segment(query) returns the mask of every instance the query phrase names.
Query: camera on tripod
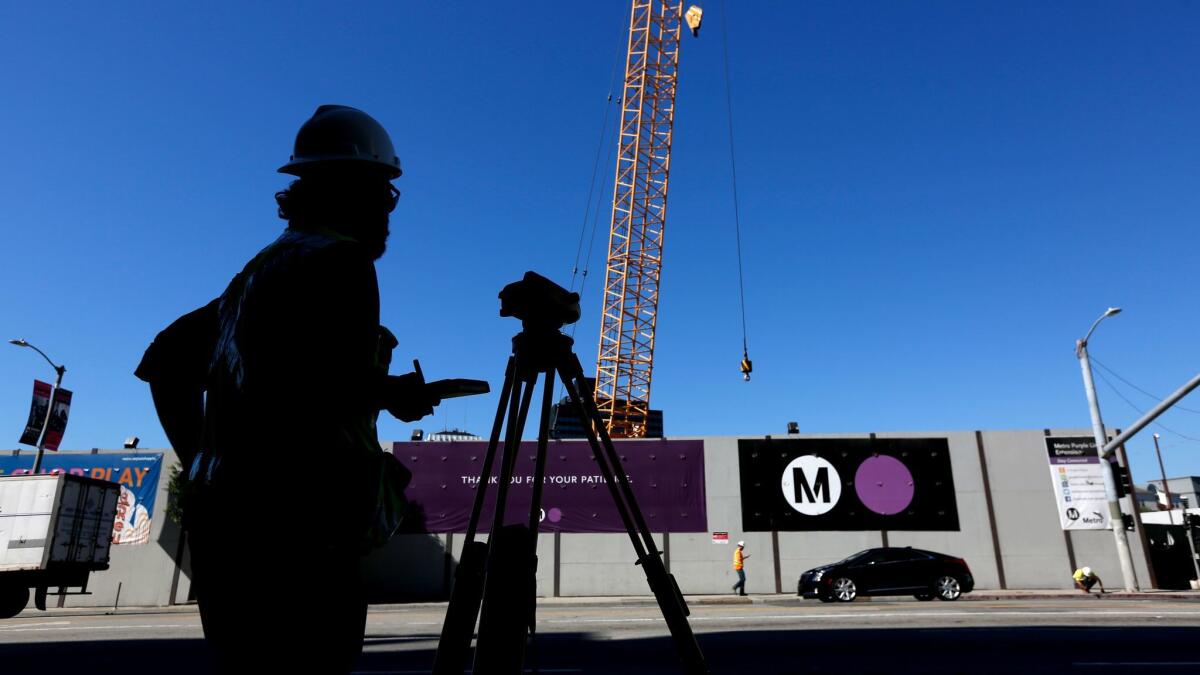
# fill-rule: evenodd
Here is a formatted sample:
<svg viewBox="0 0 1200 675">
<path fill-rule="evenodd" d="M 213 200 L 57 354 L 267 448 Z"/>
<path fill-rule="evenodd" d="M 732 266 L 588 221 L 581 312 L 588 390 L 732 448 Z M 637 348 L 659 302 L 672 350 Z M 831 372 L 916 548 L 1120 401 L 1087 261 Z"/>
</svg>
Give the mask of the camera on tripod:
<svg viewBox="0 0 1200 675">
<path fill-rule="evenodd" d="M 577 356 L 572 350 L 573 340 L 559 329 L 580 319 L 579 296 L 530 271 L 520 281 L 509 284 L 500 292 L 501 316 L 520 318 L 524 330 L 514 337 L 494 423 L 483 462 L 433 668 L 434 675 L 463 675 L 472 656 L 474 675 L 504 675 L 523 672 L 527 640 L 536 631 L 537 549 L 542 489 L 545 482 L 552 394 L 556 377 L 563 383 L 574 405 L 585 414 L 588 443 L 633 545 L 637 565 L 641 566 L 666 622 L 686 673 L 707 675 L 708 667 L 686 617 L 689 613 L 677 581 L 669 574 L 598 410 Z M 508 488 L 513 478 L 524 427 L 538 381 L 542 387 L 537 444 L 528 512 L 519 524 L 506 521 Z M 500 465 L 488 542 L 475 540 L 496 461 Z"/>
<path fill-rule="evenodd" d="M 528 270 L 522 280 L 506 285 L 499 294 L 501 302 L 500 316 L 519 318 L 526 329 L 533 328 L 551 330 L 560 330 L 563 326 L 577 322 L 581 315 L 579 293 L 571 292 L 538 274 Z"/>
</svg>

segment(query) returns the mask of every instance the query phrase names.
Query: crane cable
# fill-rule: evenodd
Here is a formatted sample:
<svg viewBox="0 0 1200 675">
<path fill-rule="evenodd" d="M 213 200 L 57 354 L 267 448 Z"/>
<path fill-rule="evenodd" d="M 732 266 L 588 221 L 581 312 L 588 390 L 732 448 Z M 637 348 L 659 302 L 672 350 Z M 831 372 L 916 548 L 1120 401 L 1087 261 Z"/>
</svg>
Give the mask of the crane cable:
<svg viewBox="0 0 1200 675">
<path fill-rule="evenodd" d="M 581 276 L 580 287 L 581 296 L 587 279 L 601 205 L 602 194 L 597 197 L 596 209 L 592 212 L 592 199 L 596 189 L 596 181 L 607 139 L 609 127 L 608 121 L 612 103 L 618 64 L 620 63 L 620 52 L 626 38 L 624 29 L 621 34 L 622 38 L 614 55 L 609 87 L 604 108 L 604 113 L 588 191 L 575 260 L 572 271 L 570 290 L 574 290 L 577 276 Z M 582 256 L 583 244 L 588 228 L 589 215 L 592 219 L 591 233 L 586 256 Z M 581 275 L 579 267 L 581 257 L 583 257 L 584 265 Z M 622 104 L 622 97 L 617 97 L 618 106 Z"/>
<path fill-rule="evenodd" d="M 737 186 L 733 118 L 731 96 L 731 79 L 730 75 L 726 3 L 722 0 L 721 4 L 722 18 L 722 36 L 729 144 L 730 153 L 731 175 L 737 249 L 739 293 L 743 339 L 743 358 L 739 366 L 745 381 L 749 381 L 753 366 L 748 355 L 748 334 L 746 326 L 746 312 L 744 294 L 744 282 L 740 226 L 740 213 Z"/>
<path fill-rule="evenodd" d="M 623 26 L 618 44 L 613 56 L 609 87 L 604 108 L 604 112 L 585 206 L 569 290 L 574 291 L 577 277 L 581 286 L 578 291 L 581 297 L 586 285 L 604 195 L 602 190 L 596 195 L 597 178 L 604 153 L 610 144 L 608 137 L 610 112 L 614 99 L 613 92 L 619 65 L 623 67 L 622 48 L 627 46 L 627 31 Z M 563 397 L 565 390 L 560 382 L 558 389 L 557 400 Z M 578 323 L 572 323 L 570 337 L 574 338 Z M 586 255 L 583 254 L 583 243 L 586 235 L 588 242 Z M 617 106 L 623 105 L 623 88 L 622 95 L 616 98 Z M 587 236 L 589 216 L 591 220 L 591 233 Z M 612 166 L 612 162 L 605 160 L 604 165 L 606 169 Z M 592 208 L 593 195 L 596 197 L 596 206 Z M 609 152 L 608 154 L 615 160 L 615 153 Z M 583 269 L 580 271 L 580 262 L 583 258 Z"/>
</svg>

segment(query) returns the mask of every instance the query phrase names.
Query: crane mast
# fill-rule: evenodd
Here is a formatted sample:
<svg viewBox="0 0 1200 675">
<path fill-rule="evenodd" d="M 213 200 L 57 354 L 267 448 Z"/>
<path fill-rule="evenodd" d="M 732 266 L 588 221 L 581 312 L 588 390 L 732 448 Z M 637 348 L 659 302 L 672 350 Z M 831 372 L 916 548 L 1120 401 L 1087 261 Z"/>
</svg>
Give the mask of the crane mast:
<svg viewBox="0 0 1200 675">
<path fill-rule="evenodd" d="M 610 235 L 603 298 L 595 397 L 611 437 L 644 437 L 647 431 L 666 210 L 681 30 L 684 17 L 681 3 L 664 0 L 633 0 L 622 98 Z M 700 10 L 693 7 L 686 18 L 694 33 L 698 30 Z"/>
</svg>

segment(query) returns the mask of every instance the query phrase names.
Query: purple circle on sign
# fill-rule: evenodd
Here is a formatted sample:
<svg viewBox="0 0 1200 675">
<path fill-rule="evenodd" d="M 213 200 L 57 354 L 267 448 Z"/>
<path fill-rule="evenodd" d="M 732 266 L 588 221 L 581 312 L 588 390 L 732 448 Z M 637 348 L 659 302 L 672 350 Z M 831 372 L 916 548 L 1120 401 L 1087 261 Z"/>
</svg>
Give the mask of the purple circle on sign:
<svg viewBox="0 0 1200 675">
<path fill-rule="evenodd" d="M 856 471 L 854 482 L 858 497 L 867 508 L 880 515 L 891 515 L 901 512 L 911 503 L 914 492 L 914 483 L 912 475 L 908 468 L 896 458 L 885 455 L 876 455 L 865 460 Z"/>
<path fill-rule="evenodd" d="M 548 510 L 547 515 L 547 519 L 552 523 L 556 523 L 560 521 L 562 517 L 562 512 L 560 508 L 555 507 Z"/>
</svg>

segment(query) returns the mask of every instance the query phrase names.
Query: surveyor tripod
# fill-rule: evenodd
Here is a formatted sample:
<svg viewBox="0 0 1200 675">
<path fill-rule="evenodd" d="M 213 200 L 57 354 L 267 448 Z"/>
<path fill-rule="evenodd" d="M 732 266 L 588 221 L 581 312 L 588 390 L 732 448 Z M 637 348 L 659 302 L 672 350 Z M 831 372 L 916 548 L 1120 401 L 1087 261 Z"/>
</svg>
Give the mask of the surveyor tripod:
<svg viewBox="0 0 1200 675">
<path fill-rule="evenodd" d="M 526 307 L 503 307 L 501 314 L 522 317 L 524 330 L 514 337 L 497 411 L 477 487 L 463 549 L 434 664 L 434 675 L 459 675 L 463 674 L 477 617 L 479 625 L 472 671 L 477 675 L 500 674 L 522 673 L 527 636 L 535 632 L 536 548 L 549 433 L 550 413 L 555 377 L 560 378 L 576 408 L 581 411 L 588 442 L 637 555 L 636 564 L 641 566 L 666 621 L 686 674 L 703 674 L 709 671 L 686 616 L 690 613 L 673 576 L 665 567 L 583 375 L 582 366 L 572 350 L 573 340 L 558 329 L 578 319 L 578 297 L 531 272 L 500 294 L 503 302 L 510 289 L 527 284 L 513 292 L 525 292 L 533 285 L 538 293 L 555 292 L 575 305 L 566 314 L 568 320 L 545 320 L 545 313 Z M 530 508 L 526 523 L 504 526 L 506 501 L 532 396 L 539 377 L 544 378 Z M 503 426 L 505 433 L 494 511 L 487 544 L 475 540 Z"/>
</svg>

